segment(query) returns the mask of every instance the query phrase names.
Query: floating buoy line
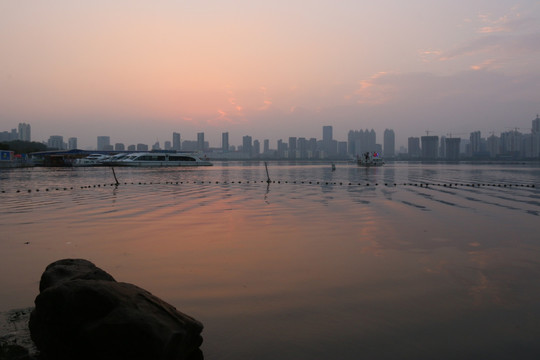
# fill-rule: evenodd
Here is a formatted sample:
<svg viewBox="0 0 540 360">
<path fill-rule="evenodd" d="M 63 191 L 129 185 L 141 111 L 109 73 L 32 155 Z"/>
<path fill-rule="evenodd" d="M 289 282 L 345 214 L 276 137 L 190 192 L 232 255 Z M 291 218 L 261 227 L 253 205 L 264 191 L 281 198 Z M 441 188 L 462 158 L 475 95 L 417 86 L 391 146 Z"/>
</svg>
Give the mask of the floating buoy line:
<svg viewBox="0 0 540 360">
<path fill-rule="evenodd" d="M 335 186 L 360 187 L 409 187 L 432 188 L 480 188 L 484 187 L 495 188 L 536 188 L 535 184 L 509 184 L 501 183 L 497 184 L 491 183 L 433 183 L 388 183 L 390 182 L 378 183 L 361 182 L 355 183 L 351 182 L 311 181 L 305 181 L 271 180 L 268 178 L 267 180 L 253 181 L 255 180 L 239 181 L 177 181 L 155 182 L 132 182 L 100 184 L 89 185 L 74 187 L 56 187 L 41 189 L 19 189 L 12 191 L 0 190 L 0 193 L 7 193 L 11 192 L 20 193 L 45 192 L 55 192 L 60 191 L 92 189 L 133 185 L 183 185 L 194 184 L 205 185 L 256 184 L 260 183 L 273 184 L 289 184 Z"/>
</svg>

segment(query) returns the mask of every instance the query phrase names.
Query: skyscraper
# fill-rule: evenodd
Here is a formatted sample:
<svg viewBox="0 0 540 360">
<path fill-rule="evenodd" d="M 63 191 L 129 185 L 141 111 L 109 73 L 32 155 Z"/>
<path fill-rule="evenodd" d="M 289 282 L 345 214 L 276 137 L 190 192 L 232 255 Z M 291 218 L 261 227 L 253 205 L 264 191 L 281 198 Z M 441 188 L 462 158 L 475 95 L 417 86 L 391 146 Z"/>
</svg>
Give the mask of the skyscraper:
<svg viewBox="0 0 540 360">
<path fill-rule="evenodd" d="M 205 149 L 204 132 L 199 132 L 201 133 L 197 133 L 197 150 L 202 151 L 206 150 Z"/>
<path fill-rule="evenodd" d="M 76 137 L 72 137 L 68 139 L 68 150 L 78 149 L 77 148 L 78 144 L 77 143 L 77 139 Z"/>
<path fill-rule="evenodd" d="M 110 137 L 108 136 L 98 136 L 97 139 L 97 150 L 103 151 L 104 150 L 109 147 L 110 143 Z"/>
<path fill-rule="evenodd" d="M 384 148 L 383 152 L 385 157 L 390 158 L 394 157 L 395 155 L 395 135 L 393 130 L 391 129 L 386 129 L 384 132 Z"/>
<path fill-rule="evenodd" d="M 439 140 L 438 136 L 422 136 L 421 138 L 422 148 L 421 147 L 422 158 L 427 159 L 437 159 L 438 157 Z"/>
<path fill-rule="evenodd" d="M 243 149 L 242 151 L 248 155 L 250 158 L 252 154 L 252 137 L 247 135 L 245 136 L 243 136 Z"/>
<path fill-rule="evenodd" d="M 416 158 L 420 157 L 421 154 L 420 149 L 420 139 L 417 137 L 409 137 L 408 140 L 408 154 L 410 158 Z"/>
<path fill-rule="evenodd" d="M 252 157 L 259 157 L 260 153 L 260 141 L 258 140 L 254 140 L 253 142 Z"/>
<path fill-rule="evenodd" d="M 63 150 L 64 146 L 63 140 L 63 136 L 55 135 L 49 137 L 47 145 L 49 148 L 54 149 Z"/>
<path fill-rule="evenodd" d="M 224 152 L 228 152 L 229 150 L 229 133 L 227 132 L 223 132 L 222 135 L 222 151 Z"/>
<path fill-rule="evenodd" d="M 445 159 L 455 161 L 459 160 L 460 150 L 460 145 L 461 139 L 459 138 L 445 138 Z"/>
<path fill-rule="evenodd" d="M 289 159 L 296 159 L 297 143 L 297 138 L 295 137 L 289 137 L 289 151 L 288 155 Z"/>
<path fill-rule="evenodd" d="M 332 139 L 333 141 L 333 127 L 331 126 L 323 126 L 323 139 L 322 137 L 323 142 L 331 142 Z"/>
<path fill-rule="evenodd" d="M 29 124 L 23 123 L 19 123 L 18 126 L 18 139 L 24 141 L 31 141 L 31 128 Z"/>
<path fill-rule="evenodd" d="M 181 134 L 176 132 L 173 132 L 173 136 L 172 141 L 173 141 L 172 145 L 173 149 L 174 150 L 178 151 L 181 150 Z"/>
<path fill-rule="evenodd" d="M 269 152 L 269 139 L 266 139 L 264 140 L 263 153 L 266 154 Z"/>
<path fill-rule="evenodd" d="M 469 156 L 473 156 L 481 151 L 481 133 L 480 131 L 470 132 L 470 151 Z"/>
</svg>

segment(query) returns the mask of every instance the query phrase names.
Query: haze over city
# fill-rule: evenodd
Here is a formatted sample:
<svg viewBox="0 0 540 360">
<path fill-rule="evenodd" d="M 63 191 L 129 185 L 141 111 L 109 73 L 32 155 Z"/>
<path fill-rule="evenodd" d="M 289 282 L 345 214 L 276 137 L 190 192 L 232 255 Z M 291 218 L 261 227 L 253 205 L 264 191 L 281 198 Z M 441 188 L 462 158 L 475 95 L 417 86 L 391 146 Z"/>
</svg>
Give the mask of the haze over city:
<svg viewBox="0 0 540 360">
<path fill-rule="evenodd" d="M 170 140 L 172 132 L 181 132 L 183 139 L 196 139 L 197 133 L 202 131 L 213 146 L 219 146 L 222 132 L 230 132 L 230 144 L 241 144 L 244 134 L 274 142 L 287 136 L 321 137 L 321 125 L 332 125 L 335 139 L 346 140 L 348 130 L 373 129 L 380 135 L 388 127 L 396 132 L 396 146 L 406 145 L 408 137 L 423 135 L 427 129 L 434 135 L 452 134 L 465 137 L 472 131 L 500 133 L 517 127 L 526 134 L 540 109 L 540 3 L 536 1 L 351 1 L 276 1 L 264 3 L 245 1 L 176 2 L 172 1 L 110 1 L 77 2 L 57 0 L 44 2 L 0 2 L 0 123 L 2 129 L 11 129 L 21 122 L 32 123 L 32 140 L 46 140 L 51 135 L 76 136 L 81 148 L 95 146 L 96 136 L 109 135 L 113 142 L 134 143 Z"/>
</svg>

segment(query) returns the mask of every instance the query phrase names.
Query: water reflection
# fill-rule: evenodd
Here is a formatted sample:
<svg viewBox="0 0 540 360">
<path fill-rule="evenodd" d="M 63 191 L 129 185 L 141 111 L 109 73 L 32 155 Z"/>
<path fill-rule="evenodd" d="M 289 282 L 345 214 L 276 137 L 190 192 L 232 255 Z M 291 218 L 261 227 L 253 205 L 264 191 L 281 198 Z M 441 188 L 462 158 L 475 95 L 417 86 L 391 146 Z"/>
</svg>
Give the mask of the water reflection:
<svg viewBox="0 0 540 360">
<path fill-rule="evenodd" d="M 272 183 L 267 183 L 264 165 L 228 163 L 201 170 L 118 169 L 119 187 L 79 188 L 83 185 L 110 183 L 111 169 L 56 172 L 43 171 L 12 173 L 0 185 L 10 192 L 1 194 L 0 224 L 2 228 L 0 247 L 0 310 L 31 305 L 37 290 L 37 280 L 46 264 L 63 257 L 86 257 L 124 281 L 139 285 L 205 323 L 203 351 L 208 359 L 324 359 L 391 358 L 410 359 L 454 358 L 456 347 L 464 357 L 503 358 L 526 358 L 540 353 L 537 343 L 540 290 L 535 284 L 540 274 L 540 246 L 537 240 L 540 194 L 537 188 L 448 187 L 392 186 L 396 183 L 439 180 L 443 182 L 472 181 L 480 176 L 491 180 L 501 178 L 514 183 L 538 181 L 538 170 L 507 172 L 495 167 L 482 168 L 483 175 L 473 171 L 471 167 L 399 164 L 367 169 L 338 163 L 334 172 L 328 164 L 291 165 L 282 163 L 268 164 Z M 71 191 L 14 193 L 23 186 L 48 187 L 66 184 L 75 188 Z"/>
</svg>

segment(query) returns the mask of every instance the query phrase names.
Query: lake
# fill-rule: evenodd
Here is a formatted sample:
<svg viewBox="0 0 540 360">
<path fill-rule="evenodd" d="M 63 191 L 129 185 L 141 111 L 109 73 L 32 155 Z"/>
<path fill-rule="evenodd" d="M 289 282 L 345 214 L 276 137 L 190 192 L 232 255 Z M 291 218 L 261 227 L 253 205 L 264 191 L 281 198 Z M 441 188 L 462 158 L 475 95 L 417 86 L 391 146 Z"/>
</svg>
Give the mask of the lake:
<svg viewBox="0 0 540 360">
<path fill-rule="evenodd" d="M 62 258 L 87 258 L 119 280 L 136 284 L 204 323 L 202 350 L 206 359 L 536 359 L 540 357 L 540 166 L 536 164 L 448 164 L 390 163 L 380 168 L 361 168 L 349 163 L 337 163 L 333 172 L 329 163 L 308 163 L 271 162 L 267 165 L 271 181 L 268 185 L 264 162 L 216 162 L 212 168 L 114 168 L 120 185 L 113 187 L 114 177 L 110 167 L 0 169 L 0 311 L 33 305 L 41 274 L 49 263 Z"/>
</svg>

